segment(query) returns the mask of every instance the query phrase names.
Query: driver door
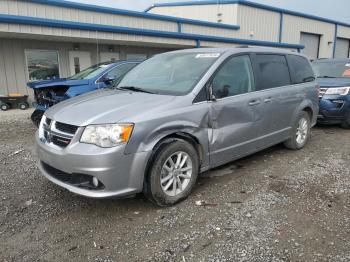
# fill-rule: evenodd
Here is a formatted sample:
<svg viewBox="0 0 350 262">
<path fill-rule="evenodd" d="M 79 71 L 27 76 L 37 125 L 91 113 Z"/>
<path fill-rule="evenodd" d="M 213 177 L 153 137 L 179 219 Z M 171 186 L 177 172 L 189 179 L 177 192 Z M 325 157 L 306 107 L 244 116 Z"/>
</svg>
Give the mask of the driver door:
<svg viewBox="0 0 350 262">
<path fill-rule="evenodd" d="M 249 54 L 230 57 L 221 67 L 215 75 L 211 83 L 211 92 L 215 98 L 210 107 L 210 119 L 211 129 L 209 129 L 210 151 L 210 156 L 211 168 L 231 161 L 256 150 L 256 146 L 254 142 L 258 136 L 259 130 L 259 123 L 263 121 L 263 116 L 261 108 L 262 104 L 259 96 L 255 90 L 255 81 L 251 62 Z"/>
</svg>

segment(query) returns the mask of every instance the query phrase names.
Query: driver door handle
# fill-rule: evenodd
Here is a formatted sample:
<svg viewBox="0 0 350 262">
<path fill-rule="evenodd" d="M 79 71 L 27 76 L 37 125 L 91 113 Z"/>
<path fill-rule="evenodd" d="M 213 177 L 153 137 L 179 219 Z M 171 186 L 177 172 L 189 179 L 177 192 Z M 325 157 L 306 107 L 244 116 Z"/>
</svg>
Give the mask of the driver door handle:
<svg viewBox="0 0 350 262">
<path fill-rule="evenodd" d="M 271 102 L 273 100 L 271 99 L 273 98 L 269 97 L 265 99 L 264 102 L 267 103 Z"/>
</svg>

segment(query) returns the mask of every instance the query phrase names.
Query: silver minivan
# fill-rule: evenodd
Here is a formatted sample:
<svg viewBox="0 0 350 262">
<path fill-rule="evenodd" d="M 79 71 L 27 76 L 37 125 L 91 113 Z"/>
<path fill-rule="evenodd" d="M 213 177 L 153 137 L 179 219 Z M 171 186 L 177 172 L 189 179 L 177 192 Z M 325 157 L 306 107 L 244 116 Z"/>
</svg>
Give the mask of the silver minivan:
<svg viewBox="0 0 350 262">
<path fill-rule="evenodd" d="M 196 49 L 176 51 L 157 55 L 145 61 L 130 71 L 118 85 L 110 89 L 101 90 L 65 101 L 53 107 L 45 113 L 36 136 L 38 155 L 40 159 L 39 167 L 43 175 L 53 182 L 75 193 L 92 198 L 125 197 L 142 192 L 152 201 L 161 206 L 172 205 L 187 197 L 195 185 L 198 174 L 279 143 L 284 143 L 286 147 L 294 150 L 303 148 L 310 136 L 310 129 L 316 122 L 318 111 L 318 87 L 310 64 L 307 58 L 297 53 L 279 49 L 252 47 L 238 47 L 217 49 Z"/>
</svg>

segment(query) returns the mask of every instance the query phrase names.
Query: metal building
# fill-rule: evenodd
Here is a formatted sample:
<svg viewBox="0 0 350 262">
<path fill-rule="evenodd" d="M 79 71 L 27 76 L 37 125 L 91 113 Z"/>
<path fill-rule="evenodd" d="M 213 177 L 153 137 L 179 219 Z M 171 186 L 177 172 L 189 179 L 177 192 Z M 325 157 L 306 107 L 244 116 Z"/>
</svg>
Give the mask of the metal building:
<svg viewBox="0 0 350 262">
<path fill-rule="evenodd" d="M 243 0 L 206 0 L 202 1 L 197 1 L 156 4 L 146 10 L 148 13 L 168 15 L 177 17 L 188 18 L 194 18 L 200 20 L 236 25 L 240 25 L 240 30 L 236 31 L 233 36 L 245 39 L 269 41 L 305 45 L 303 52 L 308 55 L 311 59 L 337 57 L 350 57 L 349 49 L 350 37 L 350 24 L 347 24 L 320 17 L 282 9 Z"/>
<path fill-rule="evenodd" d="M 137 12 L 59 0 L 0 0 L 0 95 L 15 92 L 32 95 L 30 90 L 26 87 L 26 82 L 57 77 L 66 77 L 74 74 L 77 68 L 83 69 L 98 62 L 114 59 L 143 59 L 161 52 L 182 48 L 245 45 L 258 45 L 301 50 L 305 48 L 310 57 L 321 57 L 344 56 L 348 51 L 350 35 L 350 25 L 316 17 L 301 14 L 244 1 L 224 1 L 206 1 L 189 3 L 167 4 L 156 5 L 145 12 Z M 338 45 L 334 44 L 338 37 Z"/>
</svg>

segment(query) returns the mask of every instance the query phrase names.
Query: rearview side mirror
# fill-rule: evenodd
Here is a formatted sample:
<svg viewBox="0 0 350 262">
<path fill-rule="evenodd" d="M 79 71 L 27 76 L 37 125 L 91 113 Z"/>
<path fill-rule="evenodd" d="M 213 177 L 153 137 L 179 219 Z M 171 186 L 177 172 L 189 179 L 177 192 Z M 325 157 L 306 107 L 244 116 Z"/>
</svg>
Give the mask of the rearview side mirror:
<svg viewBox="0 0 350 262">
<path fill-rule="evenodd" d="M 216 101 L 217 99 L 214 93 L 213 92 L 213 87 L 212 82 L 211 82 L 207 84 L 207 88 L 209 95 L 209 100 L 212 101 Z"/>
<path fill-rule="evenodd" d="M 116 77 L 114 76 L 106 76 L 101 79 L 102 81 L 103 82 L 107 84 L 109 84 L 116 80 Z"/>
</svg>

